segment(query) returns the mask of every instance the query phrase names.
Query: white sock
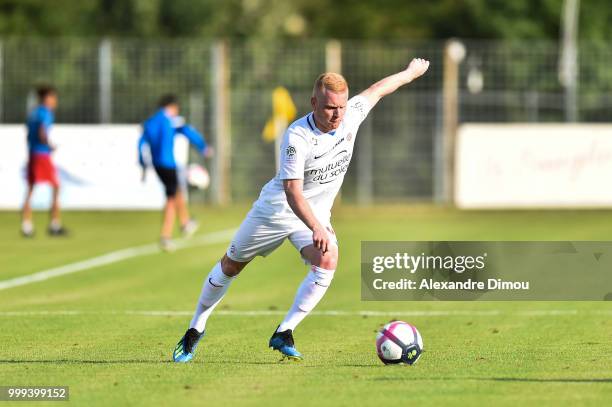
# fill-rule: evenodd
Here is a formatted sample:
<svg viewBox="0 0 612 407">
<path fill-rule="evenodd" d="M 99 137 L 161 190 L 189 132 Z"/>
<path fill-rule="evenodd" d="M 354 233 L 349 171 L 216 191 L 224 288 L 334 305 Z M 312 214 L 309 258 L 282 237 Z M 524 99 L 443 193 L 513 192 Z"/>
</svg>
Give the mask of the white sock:
<svg viewBox="0 0 612 407">
<path fill-rule="evenodd" d="M 223 297 L 228 289 L 230 284 L 234 278 L 228 276 L 223 273 L 220 262 L 218 262 L 211 271 L 204 282 L 195 312 L 190 324 L 190 328 L 194 328 L 201 333 L 204 331 L 207 320 L 213 310 Z"/>
<path fill-rule="evenodd" d="M 22 231 L 25 233 L 31 233 L 33 230 L 33 223 L 29 220 L 23 220 L 22 223 Z"/>
<path fill-rule="evenodd" d="M 291 308 L 277 330 L 277 332 L 282 332 L 288 329 L 294 330 L 299 323 L 310 313 L 322 298 L 327 290 L 332 281 L 335 270 L 328 270 L 315 266 L 311 266 L 311 269 L 299 287 L 293 304 Z"/>
<path fill-rule="evenodd" d="M 59 230 L 61 227 L 61 221 L 57 219 L 52 219 L 50 223 L 50 228 L 53 230 Z"/>
</svg>

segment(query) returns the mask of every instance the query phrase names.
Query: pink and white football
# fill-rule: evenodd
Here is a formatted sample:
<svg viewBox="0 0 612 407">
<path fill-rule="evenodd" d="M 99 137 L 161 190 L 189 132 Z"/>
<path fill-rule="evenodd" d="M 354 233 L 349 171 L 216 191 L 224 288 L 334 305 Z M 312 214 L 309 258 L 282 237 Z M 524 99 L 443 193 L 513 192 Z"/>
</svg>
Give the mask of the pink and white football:
<svg viewBox="0 0 612 407">
<path fill-rule="evenodd" d="M 383 363 L 390 364 L 405 363 L 411 365 L 415 363 L 419 358 L 423 350 L 423 343 L 422 338 L 416 327 L 408 323 L 401 321 L 392 321 L 384 326 L 377 334 L 376 343 L 377 354 Z"/>
</svg>

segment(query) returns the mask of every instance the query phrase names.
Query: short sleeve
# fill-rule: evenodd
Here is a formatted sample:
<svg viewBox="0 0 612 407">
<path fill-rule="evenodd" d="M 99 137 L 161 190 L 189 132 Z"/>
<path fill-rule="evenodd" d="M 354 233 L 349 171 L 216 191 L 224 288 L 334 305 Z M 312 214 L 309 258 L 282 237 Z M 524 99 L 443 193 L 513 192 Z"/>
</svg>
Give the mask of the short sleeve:
<svg viewBox="0 0 612 407">
<path fill-rule="evenodd" d="M 287 131 L 281 145 L 280 158 L 280 166 L 279 175 L 280 179 L 303 179 L 304 177 L 305 161 L 309 153 L 309 143 L 300 135 L 290 128 Z"/>
<path fill-rule="evenodd" d="M 40 123 L 45 129 L 47 131 L 52 124 L 53 122 L 53 116 L 51 112 L 42 110 L 39 117 Z"/>
<path fill-rule="evenodd" d="M 366 97 L 361 95 L 357 95 L 352 98 L 348 101 L 346 114 L 345 119 L 351 127 L 358 127 L 364 121 L 368 114 L 371 109 L 371 105 Z"/>
</svg>

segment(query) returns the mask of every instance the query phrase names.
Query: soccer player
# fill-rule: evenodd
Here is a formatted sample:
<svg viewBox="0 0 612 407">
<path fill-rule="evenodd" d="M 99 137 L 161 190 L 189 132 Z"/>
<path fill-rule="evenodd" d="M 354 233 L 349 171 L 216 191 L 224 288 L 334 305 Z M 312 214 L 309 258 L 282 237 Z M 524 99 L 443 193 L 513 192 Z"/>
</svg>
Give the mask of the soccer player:
<svg viewBox="0 0 612 407">
<path fill-rule="evenodd" d="M 159 109 L 143 123 L 143 133 L 138 144 L 139 161 L 143 171 L 143 180 L 147 164 L 144 159 L 143 150 L 145 145 L 149 146 L 153 166 L 160 180 L 165 187 L 166 201 L 163 213 L 163 222 L 161 231 L 160 244 L 161 248 L 166 251 L 172 251 L 176 248 L 171 239 L 177 211 L 183 236 L 190 236 L 195 233 L 199 226 L 197 222 L 190 218 L 185 195 L 179 186 L 177 167 L 174 157 L 174 139 L 176 134 L 182 134 L 187 137 L 191 144 L 195 146 L 202 155 L 209 157 L 212 153 L 212 149 L 207 144 L 203 136 L 191 126 L 184 123 L 184 119 L 179 116 L 180 107 L 176 95 L 168 94 L 162 97 L 159 104 Z"/>
<path fill-rule="evenodd" d="M 281 146 L 281 164 L 277 175 L 263 187 L 260 195 L 232 240 L 227 251 L 206 278 L 189 328 L 173 350 L 174 362 L 188 362 L 193 358 L 198 342 L 203 336 L 207 320 L 224 295 L 235 278 L 254 257 L 268 255 L 288 238 L 310 266 L 310 270 L 298 289 L 292 306 L 270 339 L 269 346 L 290 359 L 299 360 L 303 357 L 296 349 L 292 333 L 296 327 L 314 308 L 324 295 L 333 278 L 338 259 L 338 246 L 330 220 L 331 206 L 340 188 L 351 158 L 358 128 L 370 110 L 380 99 L 424 74 L 430 63 L 422 59 L 413 59 L 405 70 L 382 79 L 355 97 L 348 99 L 348 84 L 340 74 L 324 73 L 316 79 L 311 99 L 312 112 L 292 123 L 285 133 Z"/>
<path fill-rule="evenodd" d="M 29 156 L 27 167 L 27 191 L 22 210 L 22 221 L 21 230 L 24 237 L 34 237 L 34 231 L 32 216 L 31 199 L 35 185 L 41 183 L 49 183 L 52 187 L 52 202 L 50 212 L 50 223 L 47 232 L 52 236 L 64 236 L 68 231 L 62 226 L 60 218 L 59 195 L 60 185 L 56 169 L 51 159 L 51 153 L 54 149 L 49 141 L 49 133 L 54 120 L 54 113 L 58 103 L 57 90 L 51 86 L 45 85 L 37 88 L 38 104 L 30 113 L 27 119 L 27 139 Z"/>
</svg>

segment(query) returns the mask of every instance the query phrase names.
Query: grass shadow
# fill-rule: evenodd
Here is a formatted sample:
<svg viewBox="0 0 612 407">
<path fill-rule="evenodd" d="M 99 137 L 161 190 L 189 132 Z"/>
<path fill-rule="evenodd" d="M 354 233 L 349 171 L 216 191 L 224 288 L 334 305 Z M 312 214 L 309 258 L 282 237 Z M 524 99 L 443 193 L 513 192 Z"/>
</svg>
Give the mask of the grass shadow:
<svg viewBox="0 0 612 407">
<path fill-rule="evenodd" d="M 71 359 L 36 360 L 26 360 L 8 359 L 0 360 L 0 364 L 70 364 L 149 364 L 174 363 L 170 360 L 97 360 Z"/>
<path fill-rule="evenodd" d="M 612 378 L 595 378 L 591 379 L 571 378 L 533 378 L 511 377 L 484 377 L 480 378 L 476 377 L 434 377 L 430 378 L 424 377 L 378 377 L 374 378 L 371 378 L 372 381 L 486 381 L 509 382 L 523 382 L 546 383 L 612 383 Z"/>
<path fill-rule="evenodd" d="M 171 360 L 149 360 L 143 359 L 121 360 L 99 360 L 77 359 L 63 359 L 41 360 L 29 360 L 7 359 L 0 359 L 0 364 L 98 364 L 102 365 L 107 364 L 159 364 L 175 364 L 175 362 Z M 280 362 L 264 361 L 259 362 L 255 361 L 250 362 L 232 361 L 222 361 L 200 360 L 194 360 L 188 363 L 191 364 L 229 364 L 252 365 L 275 365 Z"/>
</svg>

